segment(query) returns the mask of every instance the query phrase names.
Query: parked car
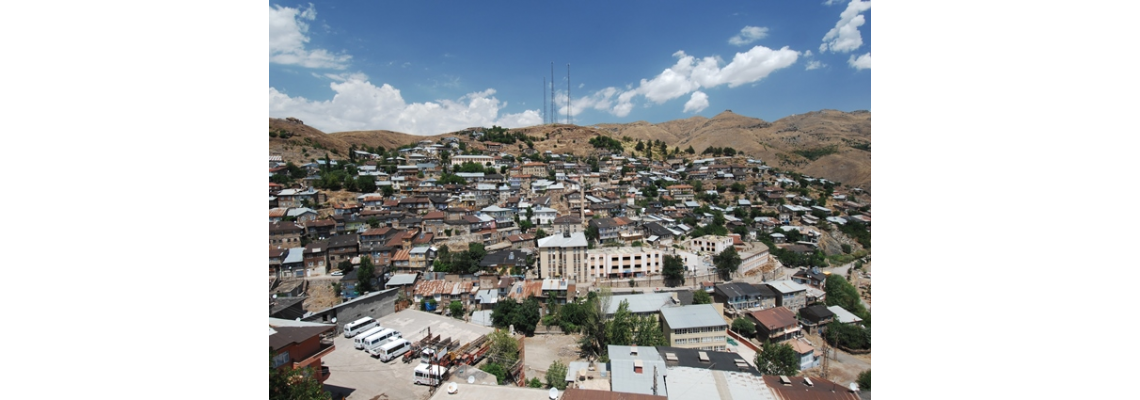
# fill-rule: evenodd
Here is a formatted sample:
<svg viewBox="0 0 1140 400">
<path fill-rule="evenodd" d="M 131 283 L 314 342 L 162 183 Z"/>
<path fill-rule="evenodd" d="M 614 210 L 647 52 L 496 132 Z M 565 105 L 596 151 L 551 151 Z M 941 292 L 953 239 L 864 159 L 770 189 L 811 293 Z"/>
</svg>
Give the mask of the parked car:
<svg viewBox="0 0 1140 400">
<path fill-rule="evenodd" d="M 337 271 L 334 271 L 329 275 L 334 276 L 343 276 L 344 274 L 344 272 L 340 270 L 335 270 Z"/>
</svg>

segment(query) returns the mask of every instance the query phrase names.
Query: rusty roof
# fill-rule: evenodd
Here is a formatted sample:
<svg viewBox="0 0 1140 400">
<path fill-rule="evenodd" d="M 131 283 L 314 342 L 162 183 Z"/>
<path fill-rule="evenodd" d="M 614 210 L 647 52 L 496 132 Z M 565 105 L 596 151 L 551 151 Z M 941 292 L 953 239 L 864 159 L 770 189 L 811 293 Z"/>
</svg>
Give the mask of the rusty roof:
<svg viewBox="0 0 1140 400">
<path fill-rule="evenodd" d="M 410 260 L 410 249 L 402 249 L 397 252 L 391 259 L 393 261 L 405 261 Z"/>
<path fill-rule="evenodd" d="M 427 281 L 421 281 L 416 284 L 414 290 L 414 295 L 427 296 L 434 296 L 443 293 L 443 289 L 446 282 L 443 280 L 429 280 Z"/>
<path fill-rule="evenodd" d="M 841 399 L 860 400 L 859 394 L 850 392 L 847 387 L 819 377 L 811 377 L 812 385 L 808 386 L 804 381 L 804 376 L 789 376 L 790 385 L 783 385 L 779 375 L 763 375 L 763 381 L 777 399 L 784 400 L 824 400 Z"/>
<path fill-rule="evenodd" d="M 779 329 L 784 327 L 797 325 L 798 321 L 793 312 L 783 307 L 778 307 L 770 309 L 757 311 L 750 313 L 759 323 L 763 325 L 769 330 Z"/>
</svg>

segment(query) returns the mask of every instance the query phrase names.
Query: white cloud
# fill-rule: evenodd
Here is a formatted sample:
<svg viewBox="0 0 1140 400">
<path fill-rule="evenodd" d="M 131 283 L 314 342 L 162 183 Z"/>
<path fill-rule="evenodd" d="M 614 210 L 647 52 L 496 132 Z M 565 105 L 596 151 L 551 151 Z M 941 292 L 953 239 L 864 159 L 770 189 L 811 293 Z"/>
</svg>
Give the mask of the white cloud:
<svg viewBox="0 0 1140 400">
<path fill-rule="evenodd" d="M 803 55 L 805 56 L 803 57 L 812 57 L 813 55 L 812 51 L 810 50 L 806 50 Z"/>
<path fill-rule="evenodd" d="M 829 6 L 841 3 L 843 1 L 841 0 L 827 0 L 822 4 Z"/>
<path fill-rule="evenodd" d="M 869 52 L 863 55 L 862 55 L 857 58 L 853 55 L 851 55 L 848 61 L 849 66 L 858 70 L 869 69 L 871 68 L 871 53 Z"/>
<path fill-rule="evenodd" d="M 308 68 L 322 68 L 345 69 L 352 56 L 346 54 L 334 54 L 324 49 L 306 49 L 306 44 L 311 40 L 307 35 L 310 26 L 306 21 L 313 21 L 316 17 L 316 11 L 311 3 L 306 10 L 277 6 L 270 6 L 268 11 L 269 23 L 268 47 L 269 61 L 273 63 L 287 65 L 295 65 Z"/>
<path fill-rule="evenodd" d="M 827 65 L 819 61 L 811 61 L 807 63 L 805 70 L 809 70 L 807 71 L 818 69 L 826 66 Z"/>
<path fill-rule="evenodd" d="M 738 46 L 742 46 L 766 37 L 767 35 L 768 28 L 764 27 L 747 26 L 742 28 L 739 34 L 730 38 L 728 42 L 733 45 Z"/>
<path fill-rule="evenodd" d="M 726 84 L 731 88 L 761 80 L 776 70 L 787 67 L 795 63 L 799 56 L 799 52 L 784 47 L 776 51 L 759 45 L 746 52 L 735 54 L 732 61 L 721 67 L 724 61 L 717 57 L 706 57 L 699 60 L 681 51 L 675 52 L 672 56 L 680 58 L 674 65 L 651 79 L 642 79 L 637 87 L 627 86 L 625 91 L 611 86 L 579 99 L 575 99 L 571 111 L 573 115 L 582 110 L 589 108 L 606 111 L 618 117 L 625 117 L 633 110 L 633 99 L 640 95 L 655 104 L 662 104 L 666 102 L 694 92 L 701 88 L 711 88 Z M 699 96 L 695 95 L 686 104 L 685 112 L 704 103 L 707 107 L 707 95 L 701 92 Z M 565 112 L 565 100 L 557 101 L 563 108 L 561 112 Z"/>
<path fill-rule="evenodd" d="M 470 93 L 456 100 L 440 100 L 436 102 L 406 103 L 398 90 L 387 84 L 378 87 L 350 73 L 344 80 L 330 83 L 330 87 L 336 93 L 331 100 L 317 101 L 287 95 L 272 87 L 268 89 L 269 116 L 281 118 L 291 116 L 305 120 L 309 125 L 326 132 L 381 129 L 420 135 L 433 135 L 475 126 L 487 126 L 496 125 L 512 128 L 542 124 L 542 119 L 537 110 L 527 110 L 521 113 L 500 115 L 500 111 L 508 105 L 494 97 L 495 89 Z"/>
<path fill-rule="evenodd" d="M 862 46 L 863 42 L 858 28 L 865 23 L 865 18 L 861 14 L 871 8 L 871 1 L 866 1 L 852 0 L 841 14 L 840 19 L 836 24 L 823 38 L 823 42 L 820 47 L 820 53 L 829 50 L 833 52 L 850 52 L 855 50 Z"/>
<path fill-rule="evenodd" d="M 708 97 L 706 94 L 700 91 L 695 91 L 692 95 L 689 100 L 685 103 L 684 107 L 683 112 L 699 112 L 705 109 L 709 106 Z"/>
</svg>

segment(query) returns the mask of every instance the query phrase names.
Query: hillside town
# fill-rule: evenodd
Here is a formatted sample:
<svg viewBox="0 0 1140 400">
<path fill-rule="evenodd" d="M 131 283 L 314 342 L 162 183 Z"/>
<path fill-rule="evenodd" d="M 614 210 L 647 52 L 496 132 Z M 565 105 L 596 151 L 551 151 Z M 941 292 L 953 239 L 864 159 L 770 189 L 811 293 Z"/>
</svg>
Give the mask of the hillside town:
<svg viewBox="0 0 1140 400">
<path fill-rule="evenodd" d="M 390 149 L 354 144 L 347 152 L 300 145 L 307 158 L 269 152 L 269 294 L 271 388 L 305 379 L 334 398 L 441 398 L 457 393 L 470 397 L 677 399 L 716 395 L 721 399 L 870 399 L 871 194 L 862 188 L 775 167 L 730 148 L 683 149 L 663 142 L 601 135 L 540 152 L 532 144 L 542 139 L 497 127 L 475 128 Z M 270 129 L 270 137 L 288 137 L 288 132 Z"/>
</svg>

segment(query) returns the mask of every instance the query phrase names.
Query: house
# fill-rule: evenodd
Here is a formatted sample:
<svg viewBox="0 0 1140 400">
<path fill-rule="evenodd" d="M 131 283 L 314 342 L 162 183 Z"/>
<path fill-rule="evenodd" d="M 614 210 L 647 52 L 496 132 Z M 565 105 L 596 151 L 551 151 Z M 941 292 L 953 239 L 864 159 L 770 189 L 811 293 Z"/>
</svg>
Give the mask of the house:
<svg viewBox="0 0 1140 400">
<path fill-rule="evenodd" d="M 280 222 L 286 217 L 288 209 L 284 208 L 271 208 L 269 211 L 269 222 Z"/>
<path fill-rule="evenodd" d="M 304 223 L 305 233 L 309 239 L 325 239 L 334 235 L 336 228 L 336 221 L 330 218 L 323 219 L 313 220 Z"/>
<path fill-rule="evenodd" d="M 669 195 L 674 199 L 680 201 L 694 201 L 694 190 L 693 186 L 685 184 L 679 184 L 677 185 L 672 185 L 665 187 Z"/>
<path fill-rule="evenodd" d="M 819 289 L 824 289 L 824 285 L 826 281 L 827 275 L 821 273 L 818 267 L 813 267 L 809 269 L 805 268 L 800 268 L 791 278 L 793 282 Z"/>
<path fill-rule="evenodd" d="M 528 162 L 521 165 L 520 168 L 520 172 L 521 174 L 537 176 L 548 176 L 547 168 L 547 164 L 540 162 Z"/>
<path fill-rule="evenodd" d="M 304 247 L 295 247 L 293 248 L 289 248 L 281 263 L 277 273 L 279 279 L 298 278 L 303 278 L 306 272 L 303 264 L 304 256 L 303 254 L 305 249 Z"/>
<path fill-rule="evenodd" d="M 807 332 L 810 333 L 814 330 L 818 331 L 834 320 L 835 316 L 826 306 L 819 304 L 805 307 L 799 310 L 801 322 Z"/>
<path fill-rule="evenodd" d="M 841 307 L 837 305 L 827 307 L 828 311 L 832 312 L 834 315 L 833 321 L 842 324 L 857 323 L 862 321 L 862 319 L 852 313 Z"/>
<path fill-rule="evenodd" d="M 293 222 L 269 222 L 269 245 L 276 247 L 292 247 L 300 244 L 300 238 L 304 231 L 303 227 Z"/>
<path fill-rule="evenodd" d="M 287 249 L 275 247 L 269 247 L 269 276 L 276 276 L 277 272 L 280 268 L 288 251 Z"/>
<path fill-rule="evenodd" d="M 348 261 L 359 255 L 359 240 L 357 234 L 350 234 L 346 235 L 339 235 L 328 238 L 328 261 L 330 265 L 337 265 L 343 261 Z"/>
<path fill-rule="evenodd" d="M 548 304 L 552 303 L 561 305 L 574 301 L 576 294 L 576 283 L 574 280 L 560 279 L 555 279 L 547 278 L 542 281 L 540 296 L 538 296 L 544 304 Z"/>
<path fill-rule="evenodd" d="M 806 305 L 807 297 L 807 287 L 789 280 L 781 280 L 764 283 L 777 293 L 776 302 L 777 306 L 786 308 L 794 313 Z"/>
<path fill-rule="evenodd" d="M 427 271 L 432 262 L 435 258 L 436 250 L 429 246 L 425 245 L 415 247 L 409 250 L 409 268 L 414 271 Z"/>
<path fill-rule="evenodd" d="M 302 224 L 306 222 L 316 220 L 318 217 L 318 213 L 310 208 L 300 207 L 298 208 L 294 208 L 287 210 L 286 217 L 295 221 Z"/>
<path fill-rule="evenodd" d="M 315 377 L 317 381 L 323 383 L 330 377 L 330 371 L 328 367 L 322 366 L 321 358 L 333 352 L 336 348 L 331 339 L 326 340 L 324 336 L 336 333 L 336 325 L 296 321 L 274 318 L 269 318 L 269 347 L 271 355 L 270 368 L 282 371 L 303 369 L 305 375 Z"/>
<path fill-rule="evenodd" d="M 765 309 L 774 307 L 775 297 L 771 295 L 769 290 L 768 296 L 756 287 L 750 284 L 742 282 L 734 282 L 730 283 L 723 283 L 715 285 L 713 294 L 714 302 L 723 303 L 732 310 L 743 311 L 755 308 Z"/>
<path fill-rule="evenodd" d="M 720 311 L 713 304 L 702 304 L 662 308 L 660 312 L 662 328 L 664 332 L 667 345 L 672 347 L 695 348 L 703 350 L 726 351 L 727 347 L 727 334 L 728 324 L 722 316 Z"/>
<path fill-rule="evenodd" d="M 534 209 L 533 214 L 533 222 L 537 225 L 548 225 L 552 224 L 557 217 L 557 210 L 550 208 L 539 206 Z"/>
<path fill-rule="evenodd" d="M 620 228 L 617 222 L 610 218 L 597 218 L 589 220 L 588 225 L 597 229 L 598 233 L 598 242 L 603 243 L 616 241 L 619 237 Z"/>
<path fill-rule="evenodd" d="M 728 236 L 705 235 L 700 237 L 691 239 L 690 244 L 690 249 L 693 251 L 708 252 L 718 254 L 722 252 L 726 249 L 734 246 L 732 237 Z"/>
<path fill-rule="evenodd" d="M 816 353 L 814 348 L 807 339 L 801 337 L 787 342 L 796 354 L 799 361 L 799 367 L 800 371 L 812 368 L 819 367 L 821 361 L 820 354 Z"/>
<path fill-rule="evenodd" d="M 329 269 L 327 248 L 328 244 L 328 240 L 317 240 L 310 243 L 304 247 L 303 258 L 304 267 L 310 271 L 319 271 L 322 276 L 325 271 Z"/>
<path fill-rule="evenodd" d="M 510 274 L 512 269 L 516 268 L 520 271 L 526 270 L 527 264 L 527 253 L 519 250 L 512 249 L 504 250 L 487 253 L 479 263 L 480 268 L 496 271 L 500 275 Z"/>
<path fill-rule="evenodd" d="M 757 311 L 748 314 L 756 322 L 757 338 L 762 341 L 769 341 L 778 342 L 791 339 L 801 334 L 802 329 L 793 311 L 780 307 Z"/>
</svg>

